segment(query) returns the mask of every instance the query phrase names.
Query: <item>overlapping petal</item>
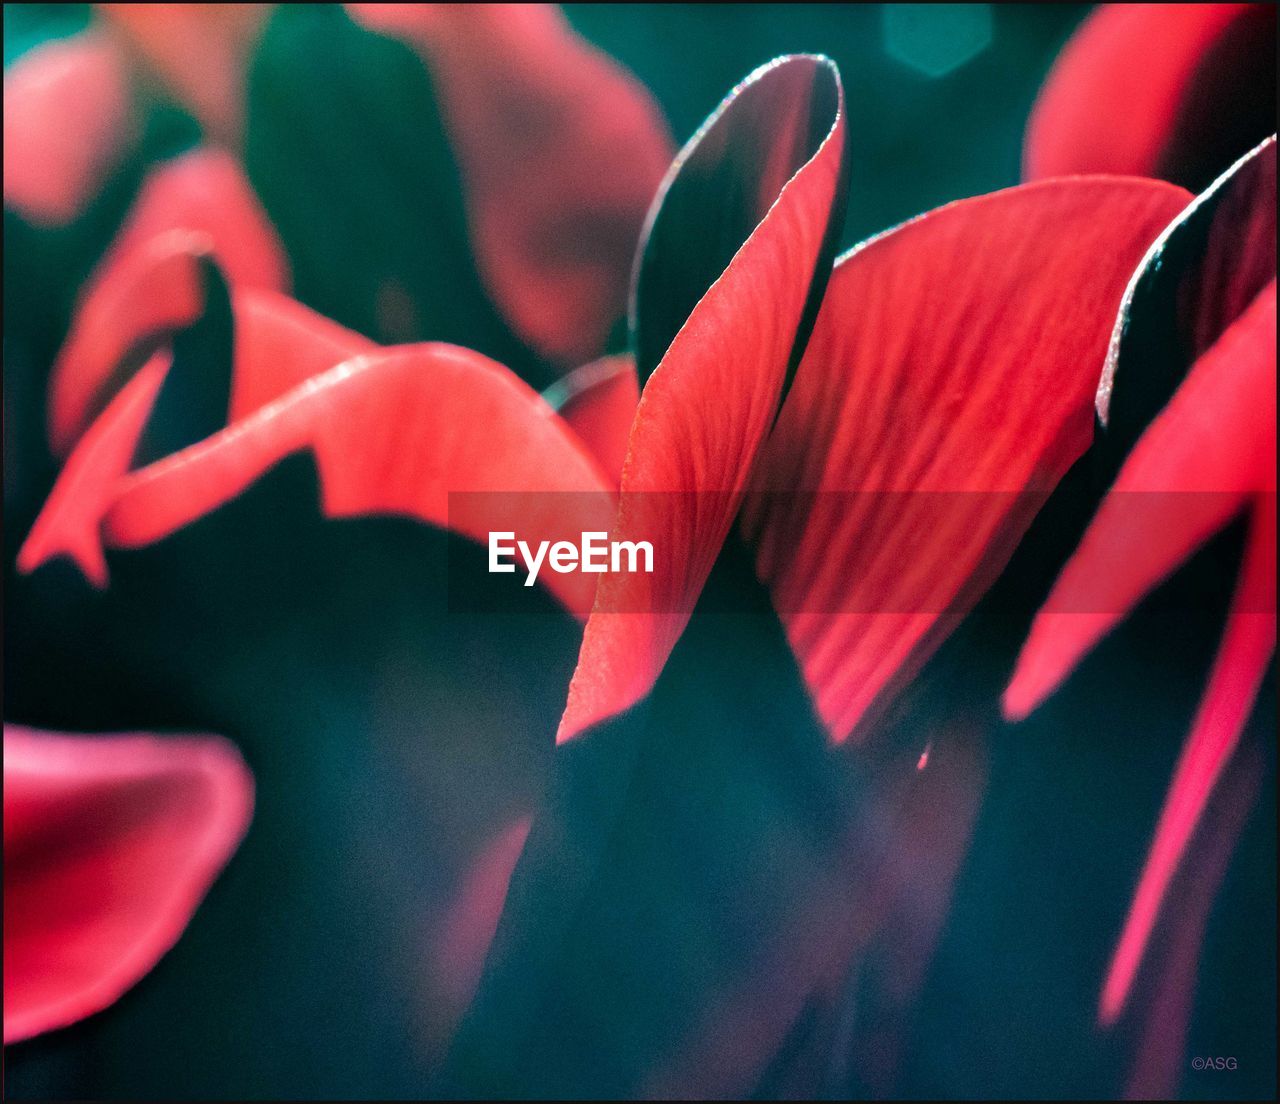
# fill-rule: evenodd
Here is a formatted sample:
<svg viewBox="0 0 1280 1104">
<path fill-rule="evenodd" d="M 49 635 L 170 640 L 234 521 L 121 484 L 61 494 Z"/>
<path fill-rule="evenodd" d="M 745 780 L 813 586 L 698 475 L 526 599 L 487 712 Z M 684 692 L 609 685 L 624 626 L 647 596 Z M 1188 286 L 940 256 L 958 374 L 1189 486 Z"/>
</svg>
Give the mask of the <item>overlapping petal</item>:
<svg viewBox="0 0 1280 1104">
<path fill-rule="evenodd" d="M 626 355 L 618 355 L 591 362 L 569 373 L 545 392 L 544 396 L 580 437 L 605 471 L 617 483 L 621 478 L 631 426 L 639 399 L 639 382 L 633 357 Z"/>
<path fill-rule="evenodd" d="M 531 541 L 568 539 L 586 530 L 605 530 L 614 510 L 610 482 L 577 438 L 537 394 L 496 363 L 457 346 L 427 345 L 363 353 L 365 341 L 281 298 L 250 300 L 237 333 L 231 395 L 236 418 L 224 431 L 131 472 L 140 437 L 170 369 L 165 357 L 154 359 L 113 401 L 73 453 L 18 559 L 23 570 L 32 570 L 52 555 L 68 552 L 98 581 L 105 570 L 100 541 L 126 548 L 151 543 L 194 521 L 240 493 L 288 454 L 308 449 L 319 464 L 323 508 L 328 517 L 398 513 L 484 541 L 489 530 L 508 529 Z M 577 574 L 543 576 L 568 607 L 586 615 L 595 585 L 593 577 Z M 471 497 L 451 512 L 450 493 L 472 493 Z"/>
<path fill-rule="evenodd" d="M 68 737 L 6 725 L 4 735 L 4 1034 L 5 1044 L 72 1023 L 109 1005 L 148 972 L 180 936 L 200 902 L 236 848 L 247 827 L 253 803 L 253 782 L 237 752 L 220 738 L 146 736 Z"/>
<path fill-rule="evenodd" d="M 1098 390 L 1097 411 L 1106 432 L 1102 441 L 1110 474 L 1173 394 L 1194 363 L 1250 305 L 1276 274 L 1276 138 L 1272 136 L 1240 158 L 1186 209 L 1156 241 L 1126 290 Z"/>
<path fill-rule="evenodd" d="M 1234 753 L 1275 647 L 1276 294 L 1275 215 L 1276 146 L 1273 137 L 1244 157 L 1209 188 L 1161 238 L 1134 277 L 1120 313 L 1098 398 L 1107 473 L 1118 471 L 1108 495 L 1033 625 L 1004 698 L 1005 713 L 1020 720 L 1065 681 L 1079 661 L 1230 520 L 1249 514 L 1244 556 L 1218 652 L 1156 828 L 1155 838 L 1103 988 L 1099 1013 L 1104 1024 L 1115 1021 L 1125 1007 L 1171 886 L 1216 784 Z"/>
</svg>

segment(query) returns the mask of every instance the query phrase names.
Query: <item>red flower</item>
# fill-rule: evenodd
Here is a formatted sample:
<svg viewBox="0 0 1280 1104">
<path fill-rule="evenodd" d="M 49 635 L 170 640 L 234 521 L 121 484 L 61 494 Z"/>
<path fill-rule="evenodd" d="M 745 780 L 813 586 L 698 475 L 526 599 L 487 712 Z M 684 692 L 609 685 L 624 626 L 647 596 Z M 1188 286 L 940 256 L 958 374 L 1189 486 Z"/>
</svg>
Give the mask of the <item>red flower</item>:
<svg viewBox="0 0 1280 1104">
<path fill-rule="evenodd" d="M 1109 973 L 1091 954 L 1111 939 L 1112 901 L 1055 918 L 1086 930 L 1071 992 L 1054 993 L 1067 1055 L 1096 1061 L 1077 1081 L 1094 1091 L 1167 1085 L 1178 1061 L 1208 889 L 1158 952 L 1149 938 L 1215 786 L 1227 806 L 1202 869 L 1222 868 L 1252 794 L 1227 765 L 1275 643 L 1274 142 L 1258 150 L 1196 200 L 1173 183 L 1112 175 L 1046 180 L 941 207 L 836 257 L 853 154 L 839 74 L 826 58 L 780 57 L 742 82 L 681 152 L 657 192 L 634 271 L 631 356 L 588 363 L 542 395 L 481 353 L 438 342 L 382 347 L 286 297 L 276 279 L 239 276 L 215 225 L 204 234 L 138 232 L 85 297 L 54 371 L 50 422 L 70 453 L 18 557 L 31 586 L 54 588 L 57 559 L 69 557 L 92 586 L 64 585 L 81 644 L 45 643 L 44 664 L 110 685 L 101 707 L 214 726 L 244 742 L 269 822 L 240 856 L 266 921 L 252 940 L 226 933 L 236 977 L 269 978 L 243 1009 L 243 1087 L 369 1092 L 331 1051 L 378 1053 L 380 1090 L 495 1095 L 884 1095 L 931 1075 L 909 1028 L 928 1008 L 937 947 L 969 917 L 997 925 L 964 876 L 966 853 L 990 854 L 990 810 L 1018 790 L 997 698 L 1054 572 L 1068 564 L 1033 631 L 1004 705 L 1019 717 L 1196 546 L 1245 510 L 1254 522 L 1228 630 Z M 565 359 L 598 350 L 617 267 L 569 248 L 552 195 L 575 209 L 631 210 L 638 188 L 568 172 L 642 126 L 645 111 L 591 111 L 589 89 L 635 104 L 547 12 L 495 17 L 361 8 L 359 20 L 406 35 L 442 82 L 482 271 L 523 332 Z M 536 543 L 598 530 L 654 546 L 653 574 L 542 574 L 554 604 L 517 586 L 508 597 L 538 622 L 453 606 L 474 596 L 477 545 L 499 528 Z M 478 124 L 503 89 L 475 77 L 478 56 L 497 57 L 524 104 L 563 137 L 528 154 L 538 185 L 514 202 Z M 1033 999 L 984 1015 L 981 991 L 953 985 L 943 1046 L 995 1028 L 1019 1057 L 1018 1030 L 1046 1007 Z M 1017 832 L 1004 835 L 1003 876 L 1058 884 Z M 293 1076 L 255 1029 L 300 1006 Z M 1095 505 L 1088 464 L 1117 480 L 1075 555 L 1071 514 Z M 320 842 L 324 861 L 291 884 L 278 859 L 297 837 Z M 379 1019 L 328 1024 L 329 983 Z M 202 960 L 172 982 L 200 995 L 227 981 Z M 1133 490 L 1165 496 L 1157 528 L 1122 505 Z M 240 247 L 262 226 L 245 204 L 224 236 Z M 552 757 L 551 728 L 585 620 Z M 1156 982 L 1135 998 L 1133 976 L 1156 959 Z M 1102 594 L 1104 614 L 1061 613 Z M 1018 1062 L 1023 1083 L 1058 1085 Z M 354 941 L 359 963 L 328 955 Z"/>
<path fill-rule="evenodd" d="M 92 738 L 55 735 L 4 726 L 4 1039 L 6 1044 L 69 1024 L 104 1008 L 147 973 L 176 940 L 244 834 L 252 806 L 252 781 L 237 753 L 222 740 L 208 737 L 164 739 L 137 735 Z"/>
</svg>

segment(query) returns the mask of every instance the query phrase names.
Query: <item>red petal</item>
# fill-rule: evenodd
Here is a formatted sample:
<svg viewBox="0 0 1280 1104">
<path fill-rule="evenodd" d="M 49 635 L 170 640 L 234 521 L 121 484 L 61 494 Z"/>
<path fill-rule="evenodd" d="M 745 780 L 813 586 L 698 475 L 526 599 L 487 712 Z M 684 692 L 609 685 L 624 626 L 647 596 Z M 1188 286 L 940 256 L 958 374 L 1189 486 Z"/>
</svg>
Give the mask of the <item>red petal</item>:
<svg viewBox="0 0 1280 1104">
<path fill-rule="evenodd" d="M 1072 559 L 1068 562 L 1031 630 L 1004 698 L 1006 716 L 1023 718 L 1064 680 L 1080 659 L 1149 592 L 1255 496 L 1275 495 L 1276 295 L 1275 282 L 1199 361 L 1175 396 L 1134 449 Z"/>
<path fill-rule="evenodd" d="M 1182 190 L 1153 181 L 1085 179 L 1045 182 L 950 205 L 898 228 L 853 251 L 837 266 L 810 343 L 761 464 L 758 487 L 770 493 L 749 501 L 744 524 L 821 716 L 837 742 L 853 733 L 873 705 L 911 675 L 1001 570 L 1042 500 L 1091 441 L 1093 396 L 1122 292 L 1145 250 L 1189 198 Z"/>
<path fill-rule="evenodd" d="M 633 357 L 619 354 L 592 362 L 569 373 L 544 393 L 545 397 L 583 441 L 608 475 L 620 482 L 631 427 L 639 399 L 639 382 Z"/>
<path fill-rule="evenodd" d="M 100 4 L 98 8 L 201 123 L 209 135 L 234 142 L 242 127 L 248 60 L 271 6 L 264 4 Z"/>
<path fill-rule="evenodd" d="M 204 305 L 197 258 L 206 254 L 210 244 L 205 236 L 178 231 L 149 242 L 113 267 L 112 279 L 97 283 L 74 317 L 70 332 L 51 370 L 49 400 L 49 436 L 54 454 L 63 455 L 73 446 L 102 402 L 110 397 L 110 385 L 122 367 L 127 371 L 131 355 L 157 336 L 192 323 Z"/>
<path fill-rule="evenodd" d="M 663 191 L 670 197 L 681 184 L 680 173 L 713 179 L 722 158 L 742 158 L 744 151 L 728 138 L 763 144 L 760 205 L 765 212 L 718 279 L 698 301 L 646 383 L 631 431 L 614 539 L 649 540 L 655 551 L 654 574 L 604 574 L 586 633 L 558 737 L 562 743 L 594 723 L 627 709 L 648 693 L 684 627 L 736 515 L 758 451 L 774 419 L 812 295 L 825 275 L 816 271 L 840 204 L 845 135 L 842 91 L 830 63 L 811 57 L 792 57 L 760 69 L 735 90 L 681 154 Z M 792 176 L 786 157 L 805 149 L 801 139 L 818 81 L 836 82 L 831 129 Z M 743 122 L 763 133 L 739 133 Z"/>
<path fill-rule="evenodd" d="M 87 33 L 41 44 L 17 60 L 4 74 L 4 203 L 32 222 L 48 225 L 63 225 L 76 217 L 99 188 L 130 136 L 130 97 L 124 67 L 114 44 L 100 34 Z"/>
<path fill-rule="evenodd" d="M 108 576 L 100 532 L 101 519 L 115 500 L 120 482 L 130 469 L 137 446 L 170 365 L 170 358 L 166 352 L 158 352 L 126 383 L 76 445 L 15 560 L 20 571 L 29 573 L 51 558 L 64 555 L 70 558 L 96 587 L 106 587 Z"/>
<path fill-rule="evenodd" d="M 1224 635 L 1199 710 L 1175 770 L 1171 786 L 1156 827 L 1155 838 L 1106 977 L 1100 1001 L 1099 1017 L 1104 1024 L 1113 1022 L 1122 1011 L 1167 892 L 1222 771 L 1233 754 L 1276 646 L 1276 514 L 1274 490 L 1266 500 L 1270 508 L 1259 510 L 1251 529 L 1249 544 Z"/>
<path fill-rule="evenodd" d="M 458 1019 L 467 1008 L 479 982 L 485 958 L 501 915 L 513 871 L 530 831 L 531 818 L 522 817 L 500 830 L 475 858 L 448 909 L 447 915 L 433 947 L 433 963 L 440 989 L 436 999 L 446 1007 L 434 1006 L 429 1013 L 440 1038 L 448 1039 Z"/>
<path fill-rule="evenodd" d="M 353 357 L 378 351 L 378 344 L 326 318 L 281 293 L 246 289 L 233 295 L 234 329 L 234 364 L 229 422 L 239 421 L 309 379 Z"/>
<path fill-rule="evenodd" d="M 490 531 L 508 530 L 529 541 L 580 539 L 582 531 L 607 531 L 615 511 L 610 483 L 575 436 L 537 394 L 502 367 L 475 353 L 452 346 L 429 344 L 376 352 L 341 363 L 204 441 L 136 471 L 99 493 L 95 511 L 62 487 L 93 463 L 82 456 L 100 440 L 127 436 L 136 414 L 118 398 L 73 454 L 20 556 L 23 570 L 32 570 L 55 551 L 82 547 L 82 532 L 96 511 L 104 541 L 110 546 L 137 547 L 160 539 L 232 499 L 288 454 L 310 448 L 318 463 L 324 514 L 331 517 L 389 513 L 409 516 L 486 542 Z M 567 607 L 585 617 L 595 586 L 595 575 L 543 573 L 540 577 Z M 279 365 L 245 365 L 244 372 L 281 379 Z M 63 525 L 76 527 L 76 537 L 62 536 Z M 54 512 L 70 502 L 65 516 L 54 521 Z"/>
<path fill-rule="evenodd" d="M 1154 1100 L 1175 1098 L 1187 1065 L 1187 1036 L 1196 1002 L 1197 976 L 1201 971 L 1204 936 L 1240 837 L 1255 808 L 1265 773 L 1265 754 L 1256 741 L 1243 745 L 1222 778 L 1198 832 L 1194 851 L 1190 852 L 1170 893 L 1171 904 L 1169 931 L 1161 941 L 1162 957 L 1151 983 L 1144 987 L 1140 1043 L 1125 1088 L 1126 1100 Z"/>
<path fill-rule="evenodd" d="M 401 36 L 421 51 L 433 75 L 466 188 L 466 200 L 479 266 L 493 297 L 521 336 L 540 351 L 565 363 L 579 362 L 601 351 L 611 327 L 623 311 L 631 263 L 647 208 L 671 158 L 671 140 L 655 104 L 641 85 L 613 61 L 580 39 L 552 5 L 454 5 L 349 4 L 353 17 L 372 29 Z"/>
<path fill-rule="evenodd" d="M 216 737 L 159 738 L 142 735 L 77 738 L 4 727 L 4 1036 L 5 1044 L 74 1022 L 107 1006 L 141 978 L 178 939 L 207 890 L 242 838 L 252 811 L 252 781 L 238 753 Z"/>
<path fill-rule="evenodd" d="M 159 234 L 176 229 L 207 233 L 229 284 L 286 290 L 289 285 L 288 265 L 282 245 L 240 164 L 222 149 L 201 146 L 151 169 L 121 230 L 103 262 L 95 279 L 110 281 L 113 265 Z"/>
<path fill-rule="evenodd" d="M 110 395 L 109 385 L 129 354 L 145 342 L 191 324 L 204 306 L 197 258 L 214 256 L 232 287 L 287 288 L 288 272 L 282 246 L 237 163 L 225 152 L 199 148 L 152 171 L 122 231 L 89 282 L 50 377 L 49 432 L 54 452 L 63 456 Z"/>
<path fill-rule="evenodd" d="M 1097 395 L 1098 418 L 1107 429 L 1103 461 L 1111 476 L 1158 412 L 1165 406 L 1196 360 L 1236 321 L 1276 275 L 1276 216 L 1277 149 L 1274 135 L 1244 156 L 1199 196 L 1159 237 L 1126 291 Z M 1121 363 L 1126 371 L 1116 377 Z"/>
<path fill-rule="evenodd" d="M 1033 111 L 1026 138 L 1025 175 L 1029 178 L 1100 172 L 1163 176 L 1199 189 L 1274 127 L 1275 6 L 1258 4 L 1111 4 L 1097 10 L 1070 41 L 1052 70 Z M 1250 133 L 1256 109 L 1263 129 Z"/>
<path fill-rule="evenodd" d="M 1065 678 L 1079 659 L 1143 597 L 1249 502 L 1255 507 L 1245 557 L 1219 653 L 1157 825 L 1155 839 L 1103 989 L 1099 1013 L 1104 1024 L 1114 1021 L 1123 1009 L 1167 891 L 1218 778 L 1234 750 L 1276 644 L 1276 286 L 1274 282 L 1197 363 L 1173 399 L 1140 440 L 1036 620 L 1005 696 L 1005 712 L 1016 719 L 1027 714 Z"/>
</svg>

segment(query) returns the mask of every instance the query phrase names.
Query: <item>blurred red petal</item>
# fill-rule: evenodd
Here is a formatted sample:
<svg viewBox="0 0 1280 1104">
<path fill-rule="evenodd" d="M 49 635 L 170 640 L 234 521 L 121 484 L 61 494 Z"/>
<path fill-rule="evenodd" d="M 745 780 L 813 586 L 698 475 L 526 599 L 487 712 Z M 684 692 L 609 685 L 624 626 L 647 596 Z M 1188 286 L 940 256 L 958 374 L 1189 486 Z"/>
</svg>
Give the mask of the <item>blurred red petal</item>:
<svg viewBox="0 0 1280 1104">
<path fill-rule="evenodd" d="M 750 498 L 743 523 L 824 722 L 837 742 L 855 732 L 872 706 L 910 677 L 1001 570 L 1041 503 L 1091 441 L 1094 395 L 1118 305 L 1131 274 L 1152 241 L 1189 199 L 1183 190 L 1156 181 L 1085 179 L 1035 184 L 949 205 L 875 239 L 849 254 L 836 268 L 797 378 L 764 453 L 756 486 L 767 494 Z"/>
<path fill-rule="evenodd" d="M 204 305 L 197 261 L 200 256 L 214 256 L 232 287 L 287 288 L 289 280 L 284 250 L 239 165 L 223 150 L 197 149 L 151 171 L 124 226 L 86 287 L 50 376 L 49 437 L 55 454 L 65 455 L 87 424 L 108 399 L 117 373 L 139 348 L 194 322 Z"/>
<path fill-rule="evenodd" d="M 773 422 L 791 363 L 803 344 L 807 309 L 825 281 L 821 258 L 840 211 L 845 135 L 842 94 L 834 68 L 822 58 L 799 56 L 778 60 L 756 72 L 731 94 L 680 155 L 664 188 L 663 204 L 676 208 L 670 221 L 659 208 L 651 223 L 648 251 L 675 249 L 692 211 L 708 198 L 700 191 L 751 164 L 762 166 L 752 181 L 760 194 L 746 196 L 750 235 L 684 319 L 680 302 L 667 302 L 689 288 L 657 287 L 653 305 L 638 304 L 640 338 L 647 330 L 645 310 L 663 318 L 656 330 L 675 334 L 645 385 L 631 429 L 614 540 L 648 539 L 655 550 L 654 574 L 604 574 L 589 623 L 558 736 L 561 742 L 636 703 L 648 692 L 680 635 L 738 511 L 757 454 Z M 641 267 L 641 291 L 651 266 L 666 263 L 664 253 Z M 673 271 L 698 268 L 683 258 L 671 258 Z M 685 239 L 678 245 L 697 250 L 698 242 Z"/>
<path fill-rule="evenodd" d="M 713 1004 L 699 1027 L 645 1087 L 646 1099 L 728 1099 L 748 1097 L 791 1030 L 807 1014 L 828 1017 L 830 1035 L 816 1032 L 820 1044 L 834 1046 L 837 1031 L 848 1032 L 848 988 L 852 979 L 862 979 L 859 996 L 875 994 L 877 1023 L 859 1049 L 837 1057 L 835 1063 L 854 1063 L 860 1078 L 878 1096 L 889 1097 L 896 1064 L 910 1027 L 912 1004 L 922 985 L 950 904 L 956 875 L 964 858 L 987 784 L 987 753 L 981 731 L 967 720 L 949 723 L 936 737 L 932 765 L 921 771 L 890 770 L 862 797 L 862 806 L 836 853 L 809 884 L 762 960 L 754 964 L 734 989 Z M 782 1099 L 820 1098 L 831 1090 L 827 1080 L 773 1089 Z M 833 1054 L 821 1053 L 816 1064 L 830 1078 Z"/>
<path fill-rule="evenodd" d="M 1110 4 L 1095 11 L 1070 41 L 1052 70 L 1033 111 L 1026 138 L 1025 174 L 1028 179 L 1099 172 L 1161 176 L 1199 189 L 1274 127 L 1275 17 L 1274 4 Z"/>
<path fill-rule="evenodd" d="M 27 52 L 5 71 L 4 84 L 4 202 L 33 223 L 57 226 L 71 221 L 82 211 L 120 155 L 130 133 L 130 96 L 123 62 L 113 43 L 99 33 L 84 33 L 65 39 L 48 41 Z"/>
<path fill-rule="evenodd" d="M 151 169 L 126 220 L 102 264 L 96 279 L 109 281 L 113 265 L 156 235 L 175 229 L 206 233 L 213 243 L 213 250 L 230 284 L 286 290 L 290 281 L 285 252 L 241 165 L 228 152 L 212 147 L 198 147 Z"/>
<path fill-rule="evenodd" d="M 578 37 L 553 5 L 348 4 L 352 16 L 371 29 L 402 37 L 421 52 L 432 74 L 464 180 L 467 206 L 479 265 L 494 298 L 518 333 L 537 349 L 562 362 L 579 362 L 598 353 L 624 308 L 631 262 L 651 198 L 671 159 L 672 147 L 665 124 L 648 92 L 616 63 Z"/>
<path fill-rule="evenodd" d="M 210 136 L 235 141 L 242 127 L 248 60 L 271 6 L 266 4 L 100 4 L 97 9 L 122 32 L 127 41 L 171 91 L 197 118 Z"/>
<path fill-rule="evenodd" d="M 66 455 L 102 404 L 110 398 L 110 383 L 120 384 L 116 374 L 129 369 L 134 356 L 161 335 L 191 323 L 202 310 L 203 292 L 199 283 L 198 257 L 207 253 L 210 244 L 205 236 L 179 231 L 156 238 L 113 266 L 112 279 L 96 283 L 72 320 L 71 329 L 50 373 L 48 431 L 54 454 Z"/>
<path fill-rule="evenodd" d="M 618 483 L 621 479 L 631 426 L 639 400 L 639 382 L 633 357 L 620 354 L 594 361 L 568 373 L 543 395 L 578 435 L 600 464 L 602 469 Z"/>
<path fill-rule="evenodd" d="M 432 949 L 433 967 L 440 989 L 436 999 L 441 1002 L 430 1010 L 432 1020 L 439 1025 L 438 1036 L 447 1039 L 472 998 L 480 978 L 485 958 L 501 915 L 513 871 L 529 833 L 532 818 L 522 817 L 499 831 L 475 857 L 455 898 L 451 901 L 443 924 Z"/>
<path fill-rule="evenodd" d="M 1125 1088 L 1126 1100 L 1166 1100 L 1176 1096 L 1187 1065 L 1187 1038 L 1192 1022 L 1205 935 L 1239 840 L 1256 805 L 1265 774 L 1264 754 L 1257 742 L 1246 743 L 1232 759 L 1217 788 L 1196 835 L 1195 843 L 1169 891 L 1171 906 L 1167 933 L 1161 941 L 1162 958 L 1143 994 L 1146 998 L 1139 1045 Z"/>
<path fill-rule="evenodd" d="M 109 1005 L 147 973 L 180 936 L 200 902 L 242 838 L 251 816 L 253 781 L 234 747 L 216 737 L 159 738 L 143 735 L 76 738 L 4 726 L 4 1037 L 6 1044 L 75 1022 Z"/>
<path fill-rule="evenodd" d="M 1016 720 L 1028 714 L 1065 679 L 1080 659 L 1150 591 L 1251 500 L 1275 494 L 1276 341 L 1276 292 L 1274 283 L 1196 364 L 1180 389 L 1137 444 L 1071 560 L 1067 564 L 1032 627 L 1004 699 L 1005 713 Z"/>
<path fill-rule="evenodd" d="M 1099 1013 L 1104 1024 L 1114 1021 L 1123 1009 L 1169 887 L 1217 781 L 1234 750 L 1276 645 L 1276 285 L 1274 280 L 1249 309 L 1196 364 L 1172 400 L 1139 441 L 1033 625 L 1003 702 L 1006 714 L 1016 719 L 1026 715 L 1063 681 L 1084 654 L 1202 543 L 1248 505 L 1253 512 L 1245 555 L 1222 642 L 1156 828 L 1155 838 L 1103 988 Z"/>
<path fill-rule="evenodd" d="M 1266 507 L 1255 516 L 1230 615 L 1199 710 L 1180 757 L 1157 825 L 1153 843 L 1104 983 L 1099 1008 L 1100 1019 L 1105 1025 L 1115 1021 L 1122 1011 L 1171 882 L 1192 839 L 1212 792 L 1234 751 L 1255 700 L 1276 644 L 1276 512 L 1274 490 Z"/>
</svg>

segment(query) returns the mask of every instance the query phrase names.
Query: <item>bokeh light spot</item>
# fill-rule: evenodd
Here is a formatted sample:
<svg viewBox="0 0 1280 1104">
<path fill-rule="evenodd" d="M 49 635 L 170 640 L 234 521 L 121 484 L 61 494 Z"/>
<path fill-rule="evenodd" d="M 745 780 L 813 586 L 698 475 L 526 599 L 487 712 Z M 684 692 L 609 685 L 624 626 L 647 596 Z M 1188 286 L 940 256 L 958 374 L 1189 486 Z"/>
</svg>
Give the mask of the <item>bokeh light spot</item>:
<svg viewBox="0 0 1280 1104">
<path fill-rule="evenodd" d="M 897 61 L 931 78 L 939 78 L 955 70 L 985 50 L 992 43 L 992 17 L 990 4 L 887 4 L 882 7 L 881 27 L 885 51 Z"/>
</svg>

